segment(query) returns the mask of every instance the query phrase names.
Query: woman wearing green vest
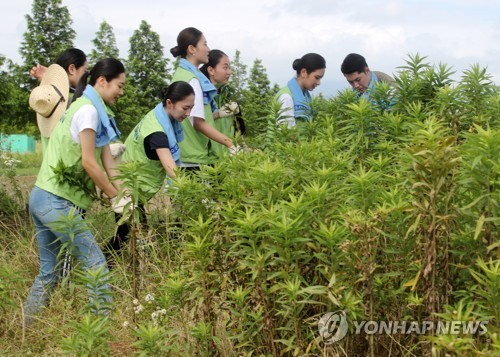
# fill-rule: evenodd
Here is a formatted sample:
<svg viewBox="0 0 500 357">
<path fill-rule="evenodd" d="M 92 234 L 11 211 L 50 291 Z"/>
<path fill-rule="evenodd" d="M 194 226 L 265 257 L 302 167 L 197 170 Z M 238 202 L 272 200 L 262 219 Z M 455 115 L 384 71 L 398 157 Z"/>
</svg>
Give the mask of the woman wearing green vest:
<svg viewBox="0 0 500 357">
<path fill-rule="evenodd" d="M 144 183 L 141 189 L 147 192 L 146 200 L 152 198 L 161 188 L 165 179 L 165 172 L 170 178 L 175 178 L 175 169 L 181 164 L 179 144 L 184 138 L 182 123 L 185 118 L 189 116 L 195 100 L 194 89 L 187 83 L 180 80 L 171 84 L 162 94 L 163 101 L 147 114 L 136 126 L 125 141 L 126 150 L 123 155 L 123 162 L 134 161 L 145 163 L 149 170 L 154 176 L 149 177 L 150 181 Z M 107 246 L 109 256 L 110 251 L 118 251 L 127 239 L 129 228 L 127 224 L 119 225 L 116 233 Z"/>
<path fill-rule="evenodd" d="M 296 76 L 291 79 L 286 86 L 279 91 L 276 96 L 276 100 L 281 104 L 282 112 L 278 120 L 278 124 L 285 124 L 289 127 L 295 126 L 297 122 L 311 120 L 312 116 L 310 104 L 311 100 L 311 91 L 320 85 L 322 79 L 325 73 L 326 65 L 326 61 L 321 55 L 314 53 L 308 53 L 301 58 L 294 60 L 292 67 L 296 72 Z"/>
<path fill-rule="evenodd" d="M 40 258 L 40 270 L 30 290 L 24 306 L 25 320 L 30 323 L 33 315 L 37 314 L 43 306 L 47 305 L 50 293 L 55 287 L 60 277 L 59 270 L 58 257 L 61 247 L 70 244 L 73 248 L 73 254 L 86 270 L 102 268 L 104 273 L 108 271 L 103 254 L 82 217 L 92 203 L 92 197 L 96 185 L 110 199 L 114 211 L 122 214 L 124 206 L 131 200 L 127 198 L 116 200 L 118 192 L 117 183 L 113 184 L 110 179 L 117 174 L 108 143 L 119 135 L 112 113 L 106 105 L 114 103 L 122 95 L 125 82 L 125 70 L 123 64 L 115 59 L 109 58 L 97 62 L 90 72 L 83 75 L 74 95 L 75 101 L 54 128 L 34 187 L 29 197 L 29 209 L 35 226 Z M 60 221 L 61 217 L 74 215 L 79 227 L 71 233 L 71 242 L 69 233 L 62 233 L 54 227 L 54 223 Z M 93 299 L 94 312 L 98 312 L 111 301 L 108 284 L 104 282 L 96 303 Z M 86 81 L 90 77 L 89 85 Z"/>
<path fill-rule="evenodd" d="M 215 141 L 229 148 L 230 155 L 236 153 L 239 148 L 235 146 L 230 138 L 214 128 L 214 122 L 211 103 L 217 92 L 215 87 L 198 68 L 203 64 L 208 62 L 210 50 L 205 37 L 202 32 L 195 28 L 190 27 L 181 31 L 177 38 L 177 45 L 170 50 L 174 57 L 181 57 L 178 67 L 173 77 L 173 81 L 185 81 L 191 85 L 195 93 L 195 103 L 188 120 L 183 121 L 182 125 L 184 132 L 184 141 L 179 144 L 181 152 L 181 166 L 188 168 L 195 169 L 201 165 L 213 163 L 214 158 L 209 155 L 210 145 L 210 139 Z"/>
<path fill-rule="evenodd" d="M 69 93 L 63 93 L 65 98 L 67 98 L 66 102 L 62 104 L 65 108 L 69 108 L 75 88 L 83 75 L 87 70 L 88 66 L 88 62 L 85 54 L 82 50 L 75 48 L 69 48 L 62 52 L 56 59 L 55 64 L 60 66 L 65 70 L 69 84 Z M 31 106 L 37 113 L 37 121 L 42 123 L 47 122 L 46 125 L 38 125 L 41 133 L 42 152 L 45 152 L 51 132 L 56 124 L 61 118 L 57 116 L 44 116 L 37 107 Z M 42 81 L 47 71 L 46 67 L 42 65 L 37 65 L 30 70 L 30 75 Z"/>
<path fill-rule="evenodd" d="M 200 68 L 201 72 L 206 76 L 217 89 L 218 92 L 211 104 L 214 121 L 214 127 L 222 133 L 230 138 L 234 138 L 235 128 L 234 126 L 235 114 L 239 113 L 239 105 L 235 102 L 224 103 L 224 86 L 228 83 L 231 73 L 230 61 L 228 56 L 221 50 L 214 49 L 209 52 L 209 61 Z M 221 157 L 229 152 L 226 146 L 220 144 L 211 140 L 211 150 L 217 157 Z"/>
</svg>

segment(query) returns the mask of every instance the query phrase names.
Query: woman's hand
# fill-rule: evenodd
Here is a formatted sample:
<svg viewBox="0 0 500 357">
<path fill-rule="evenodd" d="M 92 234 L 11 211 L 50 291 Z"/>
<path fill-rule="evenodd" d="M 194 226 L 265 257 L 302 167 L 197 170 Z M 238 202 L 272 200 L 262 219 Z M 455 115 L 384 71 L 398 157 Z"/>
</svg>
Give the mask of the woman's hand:
<svg viewBox="0 0 500 357">
<path fill-rule="evenodd" d="M 42 79 L 47 69 L 48 68 L 42 65 L 38 64 L 30 69 L 30 76 L 31 76 L 40 80 Z"/>
</svg>

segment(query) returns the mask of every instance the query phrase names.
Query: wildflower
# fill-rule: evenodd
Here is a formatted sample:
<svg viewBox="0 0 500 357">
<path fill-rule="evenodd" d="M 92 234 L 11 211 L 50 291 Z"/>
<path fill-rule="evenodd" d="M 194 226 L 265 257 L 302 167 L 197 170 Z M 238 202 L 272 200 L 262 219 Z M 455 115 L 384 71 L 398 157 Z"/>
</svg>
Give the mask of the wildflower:
<svg viewBox="0 0 500 357">
<path fill-rule="evenodd" d="M 156 311 L 154 311 L 151 315 L 152 320 L 157 320 L 158 316 L 158 312 Z"/>
<path fill-rule="evenodd" d="M 16 167 L 18 163 L 20 163 L 22 162 L 16 159 L 11 158 L 7 160 L 4 163 L 7 168 L 12 168 Z"/>
<path fill-rule="evenodd" d="M 123 327 L 127 328 L 129 326 L 129 322 L 128 321 L 124 321 L 122 325 Z"/>
<path fill-rule="evenodd" d="M 140 312 L 144 310 L 144 308 L 142 304 L 137 306 L 134 309 L 135 314 L 139 314 Z"/>
<path fill-rule="evenodd" d="M 133 301 L 133 305 L 138 305 L 139 303 L 138 299 L 134 299 Z"/>
<path fill-rule="evenodd" d="M 151 304 L 152 302 L 153 300 L 154 302 L 154 295 L 152 294 L 147 294 L 145 298 L 145 301 Z"/>
</svg>

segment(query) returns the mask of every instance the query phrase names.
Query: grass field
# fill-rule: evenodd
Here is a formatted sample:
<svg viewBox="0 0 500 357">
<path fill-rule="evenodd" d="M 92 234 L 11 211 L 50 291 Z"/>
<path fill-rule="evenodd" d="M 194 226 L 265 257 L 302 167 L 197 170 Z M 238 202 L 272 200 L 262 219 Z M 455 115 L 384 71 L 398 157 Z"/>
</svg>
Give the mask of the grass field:
<svg viewBox="0 0 500 357">
<path fill-rule="evenodd" d="M 499 356 L 500 346 L 500 144 L 500 94 L 483 69 L 473 65 L 455 85 L 445 65 L 427 67 L 418 56 L 407 63 L 393 88 L 386 84 L 376 87 L 374 101 L 359 100 L 348 90 L 331 99 L 313 98 L 314 120 L 290 129 L 277 126 L 278 110 L 273 106 L 260 122 L 261 133 L 244 152 L 192 173 L 181 172 L 166 191 L 161 190 L 147 208 L 147 225 L 140 224 L 137 209 L 129 222 L 133 227 L 130 242 L 116 258 L 110 277 L 94 271 L 84 275 L 76 265 L 51 296 L 50 304 L 30 327 L 23 325 L 22 304 L 38 270 L 38 252 L 33 225 L 24 207 L 35 176 L 20 176 L 39 166 L 40 156 L 25 156 L 16 167 L 3 167 L 0 194 L 0 352 L 8 356 L 49 356 L 65 354 L 79 356 L 409 356 Z M 393 333 L 356 331 L 356 325 L 380 321 L 399 321 L 414 326 L 425 321 L 463 324 L 486 323 L 487 330 L 419 333 L 415 330 Z M 84 219 L 102 247 L 112 235 L 117 225 L 109 205 L 96 202 Z M 109 278 L 114 299 L 110 315 L 93 315 L 85 286 L 97 287 Z M 141 198 L 140 179 L 147 173 L 132 162 L 121 170 L 134 201 Z M 319 329 L 323 317 L 335 312 L 349 324 L 343 340 L 333 340 L 339 330 Z"/>
</svg>

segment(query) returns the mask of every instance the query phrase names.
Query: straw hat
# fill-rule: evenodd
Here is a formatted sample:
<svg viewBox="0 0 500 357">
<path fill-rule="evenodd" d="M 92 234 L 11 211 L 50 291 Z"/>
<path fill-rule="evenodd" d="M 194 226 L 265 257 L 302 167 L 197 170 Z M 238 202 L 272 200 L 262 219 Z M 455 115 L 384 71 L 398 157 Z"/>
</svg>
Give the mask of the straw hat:
<svg viewBox="0 0 500 357">
<path fill-rule="evenodd" d="M 53 129 L 57 123 L 62 117 L 67 108 L 67 104 L 69 92 L 69 80 L 66 72 L 60 65 L 54 64 L 49 66 L 43 75 L 40 85 L 32 90 L 29 99 L 29 105 L 37 114 L 37 123 L 42 136 L 49 137 Z"/>
</svg>

